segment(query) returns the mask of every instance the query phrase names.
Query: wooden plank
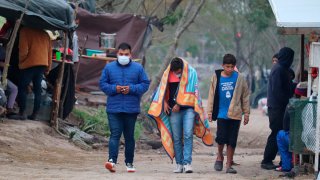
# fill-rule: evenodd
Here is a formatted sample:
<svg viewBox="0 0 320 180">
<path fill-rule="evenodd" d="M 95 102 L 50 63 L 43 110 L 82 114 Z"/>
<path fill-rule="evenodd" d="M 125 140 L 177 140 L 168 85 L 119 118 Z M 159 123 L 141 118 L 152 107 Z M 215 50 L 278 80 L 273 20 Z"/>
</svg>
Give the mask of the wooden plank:
<svg viewBox="0 0 320 180">
<path fill-rule="evenodd" d="M 52 59 L 52 61 L 58 63 L 62 63 L 62 60 L 58 60 Z M 65 63 L 70 64 L 74 64 L 73 61 L 71 61 L 65 60 Z"/>
<path fill-rule="evenodd" d="M 52 127 L 58 130 L 58 119 L 59 107 L 62 106 L 60 103 L 61 92 L 62 82 L 64 71 L 65 61 L 62 61 L 62 65 L 59 71 L 58 78 L 57 78 L 54 90 L 53 99 L 53 106 L 51 116 L 51 120 L 50 122 Z M 64 56 L 63 59 L 66 59 L 66 51 L 68 48 L 68 41 L 67 32 L 64 32 L 64 53 L 63 51 Z"/>
<path fill-rule="evenodd" d="M 7 45 L 6 50 L 5 62 L 4 63 L 5 65 L 3 69 L 2 78 L 2 84 L 6 90 L 7 86 L 7 78 L 8 70 L 10 63 L 12 51 L 14 45 L 18 32 L 18 30 L 21 24 L 23 17 L 26 12 L 30 2 L 30 0 L 27 0 L 24 9 L 18 20 L 17 19 L 11 36 L 10 40 Z"/>
<path fill-rule="evenodd" d="M 282 34 L 283 35 L 294 35 L 301 34 L 299 35 L 306 34 L 311 34 L 313 32 L 317 34 L 320 34 L 320 28 L 309 28 L 305 27 L 307 28 L 295 27 L 279 27 L 278 29 L 278 33 Z"/>
<path fill-rule="evenodd" d="M 109 62 L 109 61 L 113 61 L 117 60 L 117 58 L 107 57 L 103 57 L 91 56 L 81 55 L 83 56 L 79 56 L 85 59 L 86 59 L 101 60 Z M 134 62 L 139 62 L 142 60 L 140 59 L 133 59 Z"/>
<path fill-rule="evenodd" d="M 99 60 L 108 61 L 113 61 L 117 59 L 118 58 L 107 57 L 103 57 L 93 56 L 89 56 L 83 55 L 80 57 L 87 59 Z"/>
<path fill-rule="evenodd" d="M 303 81 L 304 68 L 305 58 L 305 45 L 304 41 L 305 39 L 305 35 L 303 34 L 301 35 L 300 44 L 300 82 Z"/>
</svg>

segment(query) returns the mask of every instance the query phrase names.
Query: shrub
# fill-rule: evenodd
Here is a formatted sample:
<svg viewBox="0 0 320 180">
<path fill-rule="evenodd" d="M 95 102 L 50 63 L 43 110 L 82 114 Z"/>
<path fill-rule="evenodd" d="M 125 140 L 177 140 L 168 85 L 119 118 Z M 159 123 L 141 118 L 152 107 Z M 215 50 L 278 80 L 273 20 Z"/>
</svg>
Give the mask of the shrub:
<svg viewBox="0 0 320 180">
<path fill-rule="evenodd" d="M 97 111 L 92 114 L 92 112 L 90 113 L 84 110 L 74 109 L 72 113 L 78 118 L 83 120 L 84 122 L 79 128 L 83 131 L 87 133 L 95 133 L 106 136 L 110 136 L 110 132 L 108 124 L 107 117 L 105 110 L 103 108 L 99 108 Z"/>
</svg>

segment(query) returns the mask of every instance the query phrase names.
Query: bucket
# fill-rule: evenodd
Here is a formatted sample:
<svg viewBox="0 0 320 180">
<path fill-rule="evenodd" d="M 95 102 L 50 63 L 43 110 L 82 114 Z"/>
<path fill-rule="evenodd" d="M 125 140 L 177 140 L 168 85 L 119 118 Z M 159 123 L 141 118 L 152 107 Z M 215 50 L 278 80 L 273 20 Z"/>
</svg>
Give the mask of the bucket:
<svg viewBox="0 0 320 180">
<path fill-rule="evenodd" d="M 86 49 L 86 52 L 87 56 L 93 56 L 97 54 L 99 54 L 106 53 L 104 51 L 91 49 Z"/>
<path fill-rule="evenodd" d="M 99 37 L 99 47 L 102 49 L 106 49 L 115 48 L 115 41 L 116 33 L 111 34 L 103 33 L 103 31 Z"/>
</svg>

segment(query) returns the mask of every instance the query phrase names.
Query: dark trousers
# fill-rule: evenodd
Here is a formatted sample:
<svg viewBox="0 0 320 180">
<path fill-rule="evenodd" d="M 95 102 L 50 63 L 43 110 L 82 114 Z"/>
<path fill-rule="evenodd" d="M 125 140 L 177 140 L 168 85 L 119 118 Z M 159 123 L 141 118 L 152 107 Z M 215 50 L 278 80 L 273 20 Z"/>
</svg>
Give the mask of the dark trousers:
<svg viewBox="0 0 320 180">
<path fill-rule="evenodd" d="M 264 158 L 262 162 L 263 163 L 272 163 L 272 162 L 275 158 L 278 151 L 277 140 L 277 135 L 279 131 L 283 129 L 283 120 L 285 111 L 285 107 L 277 108 L 273 108 L 269 107 L 268 109 L 269 123 L 269 128 L 271 129 L 271 133 L 268 138 L 264 153 Z"/>
<path fill-rule="evenodd" d="M 241 121 L 240 120 L 224 119 L 218 119 L 217 122 L 217 129 L 215 141 L 220 145 L 225 145 L 223 144 L 229 145 L 233 148 L 236 148 L 238 135 Z"/>
<path fill-rule="evenodd" d="M 119 143 L 122 133 L 124 134 L 125 142 L 125 163 L 133 163 L 134 154 L 135 146 L 134 132 L 135 128 L 135 124 L 137 117 L 138 113 L 108 113 L 108 119 L 110 131 L 111 133 L 109 141 L 109 161 L 111 158 L 115 164 L 117 161 L 119 149 Z"/>
<path fill-rule="evenodd" d="M 18 88 L 18 94 L 20 113 L 24 113 L 26 108 L 27 90 L 28 85 L 29 85 L 31 81 L 33 84 L 34 99 L 34 103 L 33 112 L 36 113 L 39 111 L 41 102 L 41 94 L 42 90 L 41 83 L 46 67 L 44 66 L 38 66 L 29 68 L 20 71 L 20 78 Z"/>
</svg>

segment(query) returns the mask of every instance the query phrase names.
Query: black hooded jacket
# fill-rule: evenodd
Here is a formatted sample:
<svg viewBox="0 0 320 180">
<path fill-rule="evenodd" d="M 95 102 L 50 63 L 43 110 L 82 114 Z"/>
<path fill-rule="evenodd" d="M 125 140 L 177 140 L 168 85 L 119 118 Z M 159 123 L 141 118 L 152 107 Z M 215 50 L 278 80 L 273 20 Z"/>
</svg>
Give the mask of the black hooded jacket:
<svg viewBox="0 0 320 180">
<path fill-rule="evenodd" d="M 290 96 L 291 79 L 290 79 L 289 75 L 289 71 L 291 64 L 292 66 L 294 56 L 294 52 L 291 48 L 285 47 L 279 51 L 278 58 L 278 63 L 273 66 L 270 74 L 268 83 L 267 100 L 267 106 L 273 108 L 284 108 L 287 106 Z"/>
</svg>

